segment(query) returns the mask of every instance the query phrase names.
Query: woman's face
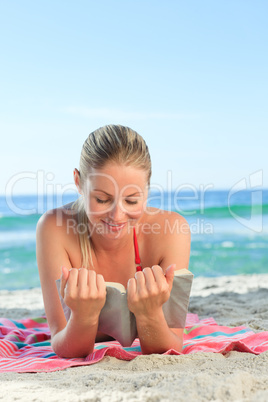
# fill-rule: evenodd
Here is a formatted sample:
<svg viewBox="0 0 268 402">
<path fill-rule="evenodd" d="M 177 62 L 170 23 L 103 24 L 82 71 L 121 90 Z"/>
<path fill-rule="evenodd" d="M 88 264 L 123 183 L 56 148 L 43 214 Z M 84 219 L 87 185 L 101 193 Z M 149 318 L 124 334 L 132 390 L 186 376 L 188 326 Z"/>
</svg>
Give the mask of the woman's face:
<svg viewBox="0 0 268 402">
<path fill-rule="evenodd" d="M 113 163 L 107 163 L 103 169 L 92 169 L 89 174 L 83 190 L 85 209 L 89 220 L 94 230 L 105 237 L 112 238 L 119 238 L 134 226 L 140 218 L 145 210 L 148 192 L 147 185 L 147 172 L 139 168 Z"/>
</svg>

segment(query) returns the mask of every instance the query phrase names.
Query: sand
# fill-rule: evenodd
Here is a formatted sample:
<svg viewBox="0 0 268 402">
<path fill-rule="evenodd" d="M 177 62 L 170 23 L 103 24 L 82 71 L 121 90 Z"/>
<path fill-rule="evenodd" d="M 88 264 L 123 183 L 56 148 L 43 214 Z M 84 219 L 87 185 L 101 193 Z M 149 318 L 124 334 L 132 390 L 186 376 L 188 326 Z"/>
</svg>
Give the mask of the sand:
<svg viewBox="0 0 268 402">
<path fill-rule="evenodd" d="M 51 373 L 0 373 L 0 401 L 77 401 L 139 401 L 143 402 L 174 401 L 268 401 L 268 352 L 257 356 L 247 353 L 231 352 L 225 355 L 210 353 L 199 353 L 181 356 L 164 356 L 158 355 L 140 356 L 129 362 L 121 361 L 107 356 L 100 362 L 91 366 L 71 368 Z M 251 275 L 246 276 L 211 278 L 195 278 L 193 287 L 189 311 L 203 317 L 213 316 L 218 324 L 231 326 L 246 325 L 256 331 L 268 330 L 268 275 Z M 7 291 L 0 291 L 0 316 L 11 318 L 35 317 L 44 313 L 40 288 L 31 290 L 11 292 Z"/>
</svg>

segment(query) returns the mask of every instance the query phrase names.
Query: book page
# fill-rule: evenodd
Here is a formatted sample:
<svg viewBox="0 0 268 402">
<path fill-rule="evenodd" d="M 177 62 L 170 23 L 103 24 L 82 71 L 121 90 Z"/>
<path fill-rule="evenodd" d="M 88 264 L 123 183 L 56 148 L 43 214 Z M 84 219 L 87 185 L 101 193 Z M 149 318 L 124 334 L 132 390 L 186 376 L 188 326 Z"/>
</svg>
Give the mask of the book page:
<svg viewBox="0 0 268 402">
<path fill-rule="evenodd" d="M 126 290 L 123 284 L 115 282 L 105 282 L 107 288 L 108 287 L 112 287 L 119 290 L 122 294 L 125 294 L 126 292 Z"/>
<path fill-rule="evenodd" d="M 187 274 L 192 276 L 193 275 L 188 269 L 182 268 L 184 269 L 181 269 L 174 271 L 174 276 L 184 275 L 188 275 Z"/>
</svg>

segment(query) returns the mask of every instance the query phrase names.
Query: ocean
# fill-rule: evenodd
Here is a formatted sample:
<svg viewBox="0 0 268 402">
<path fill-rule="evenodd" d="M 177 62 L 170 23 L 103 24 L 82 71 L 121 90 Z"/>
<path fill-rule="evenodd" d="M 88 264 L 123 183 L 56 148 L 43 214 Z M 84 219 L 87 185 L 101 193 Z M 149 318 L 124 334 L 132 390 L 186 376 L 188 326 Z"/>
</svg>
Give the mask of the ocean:
<svg viewBox="0 0 268 402">
<path fill-rule="evenodd" d="M 205 192 L 152 192 L 149 197 L 148 204 L 157 208 L 177 211 L 185 217 L 190 225 L 192 236 L 191 254 L 189 268 L 197 276 L 214 277 L 228 275 L 268 273 L 268 190 L 249 191 L 245 190 L 232 194 L 228 191 L 209 190 Z M 0 289 L 14 290 L 19 289 L 27 289 L 40 286 L 35 251 L 35 232 L 38 219 L 47 210 L 75 200 L 77 195 L 67 193 L 65 196 L 45 195 L 29 195 L 13 196 L 12 198 L 0 197 Z"/>
</svg>

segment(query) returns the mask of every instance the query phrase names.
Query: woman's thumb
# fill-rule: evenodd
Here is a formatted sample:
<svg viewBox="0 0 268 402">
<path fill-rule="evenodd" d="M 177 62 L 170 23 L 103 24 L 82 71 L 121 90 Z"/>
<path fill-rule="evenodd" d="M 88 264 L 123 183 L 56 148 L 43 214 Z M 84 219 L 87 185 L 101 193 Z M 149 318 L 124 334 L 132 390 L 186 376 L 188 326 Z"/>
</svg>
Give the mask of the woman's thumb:
<svg viewBox="0 0 268 402">
<path fill-rule="evenodd" d="M 171 290 L 172 286 L 174 277 L 174 272 L 176 269 L 176 264 L 174 264 L 170 265 L 166 270 L 165 273 L 166 279 Z"/>
</svg>

